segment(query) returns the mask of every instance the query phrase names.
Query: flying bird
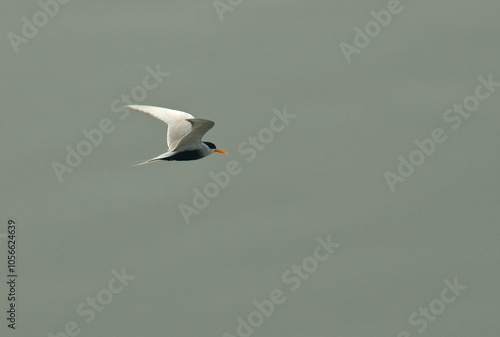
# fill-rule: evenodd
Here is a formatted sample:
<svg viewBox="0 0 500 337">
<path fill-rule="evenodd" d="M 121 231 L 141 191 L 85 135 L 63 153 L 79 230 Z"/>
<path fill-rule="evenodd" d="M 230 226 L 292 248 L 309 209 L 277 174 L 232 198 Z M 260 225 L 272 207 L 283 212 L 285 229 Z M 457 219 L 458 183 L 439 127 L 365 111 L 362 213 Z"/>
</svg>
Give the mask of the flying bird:
<svg viewBox="0 0 500 337">
<path fill-rule="evenodd" d="M 127 108 L 148 114 L 164 122 L 168 125 L 167 132 L 167 141 L 168 151 L 154 158 L 136 165 L 141 165 L 160 160 L 173 161 L 187 161 L 200 159 L 216 152 L 227 154 L 227 152 L 220 150 L 212 142 L 202 142 L 201 140 L 205 133 L 213 127 L 215 123 L 209 120 L 195 118 L 190 114 L 185 112 L 158 107 L 139 105 L 128 105 Z"/>
</svg>

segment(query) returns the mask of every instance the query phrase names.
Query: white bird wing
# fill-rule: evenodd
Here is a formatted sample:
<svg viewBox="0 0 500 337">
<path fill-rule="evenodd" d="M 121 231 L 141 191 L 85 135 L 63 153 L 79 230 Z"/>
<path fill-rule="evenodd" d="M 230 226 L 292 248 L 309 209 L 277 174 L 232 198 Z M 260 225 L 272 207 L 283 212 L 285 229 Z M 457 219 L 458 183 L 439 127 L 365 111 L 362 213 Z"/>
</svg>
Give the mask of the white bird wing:
<svg viewBox="0 0 500 337">
<path fill-rule="evenodd" d="M 167 144 L 170 151 L 178 147 L 180 140 L 192 131 L 192 123 L 186 121 L 195 117 L 188 113 L 180 111 L 158 107 L 141 105 L 128 105 L 127 108 L 148 114 L 164 122 L 168 125 L 167 136 Z"/>
<path fill-rule="evenodd" d="M 189 119 L 187 120 L 192 126 L 191 131 L 180 140 L 177 145 L 173 150 L 185 150 L 198 148 L 201 144 L 201 140 L 205 133 L 213 127 L 215 123 L 213 121 L 202 119 Z"/>
</svg>

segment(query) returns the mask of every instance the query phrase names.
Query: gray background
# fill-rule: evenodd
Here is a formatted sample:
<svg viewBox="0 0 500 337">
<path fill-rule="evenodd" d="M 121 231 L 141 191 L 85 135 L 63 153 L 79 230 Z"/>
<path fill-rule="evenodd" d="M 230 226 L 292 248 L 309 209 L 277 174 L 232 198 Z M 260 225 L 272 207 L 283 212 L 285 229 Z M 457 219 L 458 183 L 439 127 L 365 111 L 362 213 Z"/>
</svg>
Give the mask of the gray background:
<svg viewBox="0 0 500 337">
<path fill-rule="evenodd" d="M 354 29 L 374 20 L 369 11 L 386 9 L 388 1 L 244 1 L 219 19 L 211 1 L 107 1 L 91 3 L 76 0 L 60 6 L 59 12 L 15 53 L 6 34 L 21 34 L 22 17 L 30 18 L 42 9 L 35 1 L 4 2 L 0 5 L 1 107 L 0 142 L 1 230 L 4 234 L 9 216 L 18 219 L 18 329 L 13 332 L 5 326 L 7 284 L 0 284 L 1 335 L 40 336 L 63 331 L 66 323 L 75 321 L 81 329 L 79 336 L 222 336 L 225 332 L 236 335 L 237 316 L 247 317 L 255 308 L 252 301 L 268 299 L 272 289 L 281 289 L 287 298 L 252 336 L 396 336 L 403 331 L 419 336 L 407 318 L 439 296 L 446 279 L 469 286 L 421 334 L 431 336 L 492 336 L 498 333 L 499 190 L 498 167 L 500 87 L 455 131 L 442 119 L 445 111 L 475 92 L 479 75 L 499 80 L 499 1 L 401 1 L 403 10 L 348 64 L 339 46 L 342 41 L 353 45 Z M 134 168 L 133 164 L 165 151 L 165 127 L 159 120 L 132 111 L 123 121 L 111 109 L 112 102 L 142 83 L 148 65 L 171 74 L 140 103 L 177 109 L 217 122 L 205 138 L 230 153 L 226 156 L 217 154 L 196 162 L 155 163 Z M 416 147 L 414 140 L 428 138 L 434 128 L 443 128 L 449 138 L 392 193 L 383 176 L 385 171 L 397 172 L 399 154 L 406 158 Z M 210 182 L 209 172 L 223 170 L 229 160 L 238 160 L 243 170 L 187 225 L 178 209 L 180 203 L 192 204 L 193 190 Z M 60 183 L 51 166 L 54 161 L 64 163 L 67 146 L 75 147 L 84 137 L 81 130 L 96 128 L 104 117 L 112 120 L 115 129 Z M 280 278 L 284 272 L 313 254 L 317 237 L 328 237 L 341 246 L 294 292 Z M 269 125 L 274 110 L 285 108 L 297 117 L 250 163 L 238 150 L 239 144 Z M 135 277 L 88 325 L 74 309 L 88 297 L 95 297 L 122 268 Z M 0 275 L 6 276 L 6 241 L 1 241 Z"/>
</svg>

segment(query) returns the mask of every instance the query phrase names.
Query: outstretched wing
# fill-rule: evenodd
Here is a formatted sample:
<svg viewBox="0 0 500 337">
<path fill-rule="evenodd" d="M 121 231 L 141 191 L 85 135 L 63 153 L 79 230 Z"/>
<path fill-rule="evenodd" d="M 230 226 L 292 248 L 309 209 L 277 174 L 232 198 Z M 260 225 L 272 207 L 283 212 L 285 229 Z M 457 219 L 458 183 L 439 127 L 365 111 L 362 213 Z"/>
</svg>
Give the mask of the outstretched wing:
<svg viewBox="0 0 500 337">
<path fill-rule="evenodd" d="M 196 119 L 195 118 L 186 120 L 192 125 L 191 131 L 180 140 L 175 148 L 171 150 L 185 150 L 197 148 L 201 144 L 201 140 L 205 133 L 213 127 L 215 123 L 213 121 L 202 119 Z"/>
<path fill-rule="evenodd" d="M 140 105 L 128 105 L 127 108 L 148 114 L 164 122 L 168 125 L 167 136 L 167 144 L 170 151 L 177 148 L 180 140 L 192 131 L 192 124 L 186 120 L 195 118 L 190 114 L 185 112 L 169 109 L 159 107 Z"/>
</svg>

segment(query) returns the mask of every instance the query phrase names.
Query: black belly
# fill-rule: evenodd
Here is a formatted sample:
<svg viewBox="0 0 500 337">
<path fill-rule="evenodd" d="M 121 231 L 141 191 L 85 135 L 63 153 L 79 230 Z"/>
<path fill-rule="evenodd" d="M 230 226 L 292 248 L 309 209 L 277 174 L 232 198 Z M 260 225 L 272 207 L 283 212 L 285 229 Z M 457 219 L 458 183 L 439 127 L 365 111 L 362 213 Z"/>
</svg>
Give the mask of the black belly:
<svg viewBox="0 0 500 337">
<path fill-rule="evenodd" d="M 167 158 L 162 159 L 162 160 L 173 161 L 185 161 L 196 160 L 202 158 L 203 158 L 203 152 L 199 150 L 191 150 L 187 151 L 183 151 L 175 154 L 174 155 Z"/>
</svg>

